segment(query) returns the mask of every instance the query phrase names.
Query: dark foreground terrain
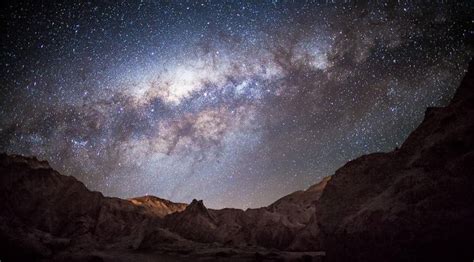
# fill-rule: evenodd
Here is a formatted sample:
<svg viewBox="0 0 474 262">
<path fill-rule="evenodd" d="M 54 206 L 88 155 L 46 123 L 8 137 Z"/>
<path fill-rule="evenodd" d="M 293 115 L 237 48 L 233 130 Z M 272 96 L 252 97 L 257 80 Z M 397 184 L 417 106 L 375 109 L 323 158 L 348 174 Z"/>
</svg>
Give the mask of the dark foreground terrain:
<svg viewBox="0 0 474 262">
<path fill-rule="evenodd" d="M 424 120 L 399 149 L 391 152 L 366 155 L 349 162 L 330 176 L 306 190 L 296 192 L 284 197 L 267 207 L 246 210 L 232 209 L 215 210 L 206 208 L 202 201 L 195 200 L 189 204 L 177 203 L 151 196 L 125 200 L 103 196 L 100 192 L 91 192 L 80 182 L 73 177 L 61 175 L 50 167 L 48 163 L 37 158 L 0 154 L 0 261 L 180 261 L 201 260 L 246 261 L 472 261 L 474 257 L 474 66 L 472 62 L 469 71 L 448 107 L 428 109 Z"/>
</svg>

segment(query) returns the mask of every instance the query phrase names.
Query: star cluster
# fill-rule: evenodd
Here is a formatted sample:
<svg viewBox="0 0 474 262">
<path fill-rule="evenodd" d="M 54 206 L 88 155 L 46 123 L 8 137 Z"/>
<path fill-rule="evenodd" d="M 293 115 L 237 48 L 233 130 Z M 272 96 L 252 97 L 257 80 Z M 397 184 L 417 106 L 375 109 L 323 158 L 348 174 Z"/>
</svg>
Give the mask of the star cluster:
<svg viewBox="0 0 474 262">
<path fill-rule="evenodd" d="M 203 199 L 211 207 L 255 207 L 265 205 L 293 191 L 304 189 L 333 172 L 345 162 L 362 154 L 391 150 L 399 145 L 422 119 L 426 107 L 445 105 L 454 93 L 472 54 L 472 3 L 381 1 L 366 4 L 349 1 L 143 1 L 80 1 L 65 3 L 34 1 L 13 3 L 1 11 L 0 98 L 0 151 L 39 156 L 65 175 L 73 175 L 92 189 L 111 196 L 130 197 L 151 194 L 177 201 L 189 202 L 193 198 Z"/>
</svg>

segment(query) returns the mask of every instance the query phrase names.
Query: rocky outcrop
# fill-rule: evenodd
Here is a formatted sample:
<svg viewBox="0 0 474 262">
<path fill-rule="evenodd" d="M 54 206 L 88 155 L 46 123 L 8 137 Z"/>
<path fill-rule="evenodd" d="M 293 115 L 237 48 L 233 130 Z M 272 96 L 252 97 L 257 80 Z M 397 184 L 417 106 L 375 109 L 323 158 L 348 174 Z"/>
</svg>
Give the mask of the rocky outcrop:
<svg viewBox="0 0 474 262">
<path fill-rule="evenodd" d="M 321 197 L 317 212 L 318 222 L 322 233 L 320 236 L 329 261 L 470 261 L 474 256 L 472 245 L 474 241 L 474 77 L 474 64 L 471 63 L 469 71 L 450 104 L 443 108 L 428 108 L 423 122 L 407 139 L 400 149 L 387 153 L 377 153 L 363 156 L 348 163 L 338 170 L 328 183 Z"/>
<path fill-rule="evenodd" d="M 201 199 L 199 202 L 195 198 L 188 207 L 182 212 L 175 213 L 170 215 L 165 218 L 165 225 L 169 230 L 177 233 L 190 240 L 194 240 L 200 242 L 213 242 L 217 240 L 215 230 L 217 228 L 215 219 L 204 205 Z"/>
</svg>

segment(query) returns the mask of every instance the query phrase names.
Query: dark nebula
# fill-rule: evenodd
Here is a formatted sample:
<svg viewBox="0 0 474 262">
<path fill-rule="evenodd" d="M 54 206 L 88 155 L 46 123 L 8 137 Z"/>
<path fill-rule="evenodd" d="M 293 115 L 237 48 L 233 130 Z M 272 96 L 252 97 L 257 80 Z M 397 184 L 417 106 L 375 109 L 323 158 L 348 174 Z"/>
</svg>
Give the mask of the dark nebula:
<svg viewBox="0 0 474 262">
<path fill-rule="evenodd" d="M 190 202 L 193 198 L 203 199 L 211 207 L 254 207 L 266 205 L 291 192 L 306 188 L 333 172 L 345 162 L 365 153 L 391 150 L 399 145 L 422 119 L 426 107 L 446 105 L 456 89 L 472 54 L 472 3 L 438 2 L 378 1 L 367 4 L 345 1 L 266 1 L 255 3 L 243 1 L 131 1 L 56 3 L 52 1 L 13 2 L 1 11 L 0 95 L 0 151 L 37 156 L 48 161 L 61 173 L 75 176 L 90 188 L 111 196 L 128 197 L 150 194 L 176 201 Z"/>
</svg>

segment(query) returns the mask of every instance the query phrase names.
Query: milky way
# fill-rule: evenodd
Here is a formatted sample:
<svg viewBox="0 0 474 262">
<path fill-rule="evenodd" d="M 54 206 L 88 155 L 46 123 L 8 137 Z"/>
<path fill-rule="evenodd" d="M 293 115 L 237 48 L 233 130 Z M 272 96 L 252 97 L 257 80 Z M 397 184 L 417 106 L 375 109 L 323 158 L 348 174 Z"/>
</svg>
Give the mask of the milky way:
<svg viewBox="0 0 474 262">
<path fill-rule="evenodd" d="M 472 24 L 473 4 L 433 2 L 417 3 L 399 1 L 395 4 L 383 1 L 364 4 L 345 1 L 267 1 L 259 3 L 208 1 L 148 1 L 52 3 L 45 1 L 19 2 L 1 10 L 1 44 L 0 151 L 36 156 L 47 161 L 63 174 L 75 176 L 90 188 L 110 196 L 129 197 L 151 194 L 177 201 L 189 202 L 194 198 L 203 199 L 209 207 L 255 207 L 269 204 L 285 194 L 306 188 L 355 157 L 377 151 L 387 151 L 399 146 L 422 119 L 426 107 L 445 105 L 453 94 L 472 54 Z"/>
</svg>

